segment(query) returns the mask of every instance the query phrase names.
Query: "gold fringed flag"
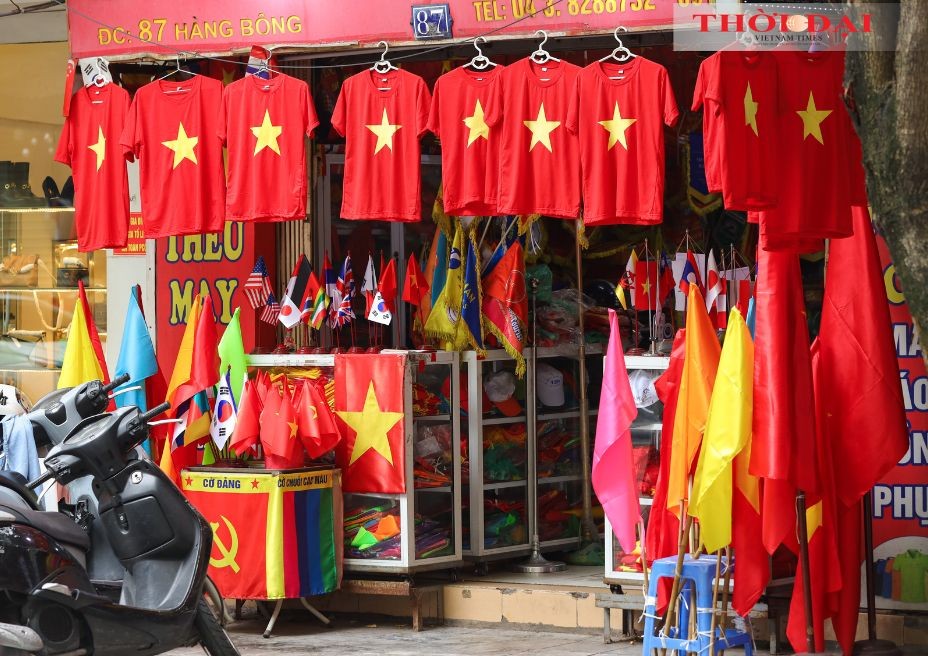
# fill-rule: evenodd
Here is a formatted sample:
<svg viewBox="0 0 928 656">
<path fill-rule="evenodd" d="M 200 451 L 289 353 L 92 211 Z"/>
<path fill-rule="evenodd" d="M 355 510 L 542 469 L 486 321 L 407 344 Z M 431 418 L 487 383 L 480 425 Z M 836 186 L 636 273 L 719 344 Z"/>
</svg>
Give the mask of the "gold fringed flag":
<svg viewBox="0 0 928 656">
<path fill-rule="evenodd" d="M 508 354 L 516 360 L 516 375 L 522 377 L 525 372 L 525 360 L 522 354 L 525 342 L 525 333 L 528 315 L 528 309 L 525 279 L 525 268 L 522 245 L 516 240 L 495 266 L 483 277 L 483 298 L 482 307 L 486 330 L 494 335 Z"/>
<path fill-rule="evenodd" d="M 436 299 L 434 296 L 433 305 L 425 326 L 426 335 L 441 342 L 442 347 L 454 346 L 457 342 L 458 326 L 460 319 L 463 290 L 462 254 L 464 243 L 464 233 L 462 227 L 458 224 L 447 263 L 447 272 L 444 284 Z"/>
</svg>

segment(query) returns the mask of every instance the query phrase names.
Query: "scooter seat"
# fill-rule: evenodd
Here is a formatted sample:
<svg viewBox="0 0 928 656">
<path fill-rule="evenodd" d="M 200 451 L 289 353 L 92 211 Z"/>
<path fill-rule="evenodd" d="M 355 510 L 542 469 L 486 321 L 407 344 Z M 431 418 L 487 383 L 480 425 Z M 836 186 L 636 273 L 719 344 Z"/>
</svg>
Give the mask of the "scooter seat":
<svg viewBox="0 0 928 656">
<path fill-rule="evenodd" d="M 77 548 L 85 552 L 90 549 L 90 538 L 87 532 L 80 527 L 72 520 L 62 513 L 53 511 L 40 511 L 0 504 L 0 509 L 13 515 L 18 522 L 28 525 L 52 537 L 57 541 Z"/>
<path fill-rule="evenodd" d="M 0 473 L 0 487 L 4 487 L 12 490 L 18 494 L 29 506 L 35 510 L 39 510 L 36 493 L 27 486 L 27 481 L 20 473 L 12 471 L 4 471 Z"/>
</svg>

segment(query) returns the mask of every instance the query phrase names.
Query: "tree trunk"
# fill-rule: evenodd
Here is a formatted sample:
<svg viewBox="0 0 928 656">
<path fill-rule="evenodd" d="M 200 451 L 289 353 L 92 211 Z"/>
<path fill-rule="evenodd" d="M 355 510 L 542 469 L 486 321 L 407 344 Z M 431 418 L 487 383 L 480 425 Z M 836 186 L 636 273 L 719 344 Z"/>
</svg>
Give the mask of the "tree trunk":
<svg viewBox="0 0 928 656">
<path fill-rule="evenodd" d="M 901 0 L 901 10 L 895 32 L 863 35 L 868 50 L 861 52 L 849 52 L 847 56 L 847 76 L 857 111 L 855 123 L 863 145 L 868 193 L 874 219 L 884 236 L 895 264 L 916 329 L 928 324 L 928 3 L 923 0 Z M 888 8 L 866 0 L 851 0 L 857 7 L 874 15 L 873 25 L 885 24 Z"/>
</svg>

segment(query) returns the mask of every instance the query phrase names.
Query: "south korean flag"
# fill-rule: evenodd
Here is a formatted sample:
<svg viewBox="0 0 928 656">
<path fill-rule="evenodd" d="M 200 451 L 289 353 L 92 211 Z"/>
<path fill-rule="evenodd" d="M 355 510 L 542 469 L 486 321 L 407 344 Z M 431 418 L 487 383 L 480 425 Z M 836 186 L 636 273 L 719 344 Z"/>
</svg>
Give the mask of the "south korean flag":
<svg viewBox="0 0 928 656">
<path fill-rule="evenodd" d="M 375 291 L 370 311 L 368 315 L 368 320 L 385 325 L 389 325 L 392 320 L 392 313 L 387 309 L 386 304 L 380 291 Z"/>
<path fill-rule="evenodd" d="M 229 380 L 228 370 L 222 377 L 219 382 L 214 412 L 210 424 L 210 435 L 215 445 L 221 450 L 228 441 L 236 425 L 237 419 L 237 412 Z"/>
</svg>

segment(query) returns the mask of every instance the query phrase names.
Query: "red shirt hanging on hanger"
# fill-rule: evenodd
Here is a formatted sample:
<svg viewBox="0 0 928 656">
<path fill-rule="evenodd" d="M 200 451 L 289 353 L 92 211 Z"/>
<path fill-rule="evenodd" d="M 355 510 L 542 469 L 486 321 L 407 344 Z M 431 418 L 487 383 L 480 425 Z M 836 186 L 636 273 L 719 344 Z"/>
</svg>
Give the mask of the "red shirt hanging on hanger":
<svg viewBox="0 0 928 656">
<path fill-rule="evenodd" d="M 478 70 L 462 67 L 453 70 L 437 79 L 433 93 L 428 129 L 440 138 L 442 149 L 442 186 L 444 210 L 447 214 L 457 216 L 489 216 L 498 214 L 498 196 L 500 131 L 500 81 L 504 66 L 498 66 L 484 70 Z"/>
<path fill-rule="evenodd" d="M 761 228 L 761 246 L 768 250 L 800 252 L 815 252 L 823 249 L 823 239 L 848 237 L 853 233 L 851 207 L 867 205 L 860 142 L 854 130 L 844 103 L 843 92 L 844 52 L 810 52 L 775 52 L 777 70 L 779 129 L 777 180 L 777 207 L 759 212 Z"/>
<path fill-rule="evenodd" d="M 240 221 L 279 221 L 306 218 L 307 183 L 304 137 L 310 137 L 319 122 L 308 86 L 304 81 L 279 73 L 267 80 L 250 74 L 228 85 L 224 91 L 218 135 L 228 148 L 228 186 L 226 200 L 226 219 Z"/>
<path fill-rule="evenodd" d="M 711 191 L 722 191 L 725 208 L 731 210 L 756 210 L 774 207 L 777 202 L 776 184 L 778 175 L 777 156 L 779 149 L 778 125 L 776 55 L 767 52 L 723 51 L 714 54 L 702 62 L 693 101 L 694 112 L 703 107 L 704 143 L 707 177 Z"/>
<path fill-rule="evenodd" d="M 118 248 L 126 245 L 129 219 L 129 199 L 126 164 L 119 143 L 130 105 L 128 92 L 110 82 L 102 87 L 90 86 L 79 89 L 71 98 L 69 114 L 64 124 L 55 156 L 56 161 L 69 165 L 72 169 L 75 191 L 75 220 L 79 251 L 83 252 L 106 248 Z"/>
<path fill-rule="evenodd" d="M 225 183 L 222 158 L 222 146 L 217 133 L 223 86 L 220 81 L 197 75 L 186 81 L 162 80 L 147 84 L 136 92 L 120 142 L 128 158 L 137 157 L 140 161 L 140 181 L 143 222 L 146 238 L 215 232 L 222 231 L 224 223 Z"/>
<path fill-rule="evenodd" d="M 391 70 L 384 74 L 367 70 L 345 79 L 330 122 L 337 132 L 346 137 L 345 168 L 342 197 L 341 217 L 345 219 L 373 219 L 408 222 L 419 221 L 422 217 L 420 194 L 420 138 L 427 130 L 431 96 L 422 78 L 403 70 Z"/>
<path fill-rule="evenodd" d="M 626 62 L 595 62 L 581 70 L 578 81 L 578 103 L 568 117 L 568 128 L 579 133 L 581 153 L 584 208 L 584 222 L 589 225 L 616 224 L 650 225 L 660 223 L 663 217 L 664 164 L 664 125 L 672 126 L 679 115 L 666 68 L 637 55 Z"/>
<path fill-rule="evenodd" d="M 525 57 L 502 71 L 502 139 L 500 147 L 499 184 L 499 214 L 538 214 L 567 219 L 578 219 L 580 210 L 580 180 L 579 147 L 576 134 L 569 129 L 567 123 L 570 106 L 576 102 L 576 80 L 581 68 L 564 61 L 538 64 Z"/>
</svg>

